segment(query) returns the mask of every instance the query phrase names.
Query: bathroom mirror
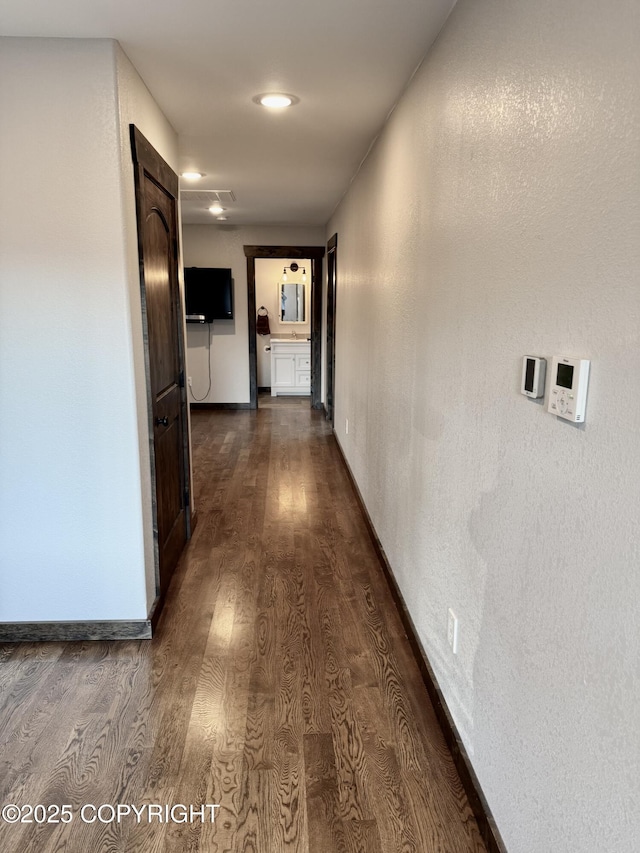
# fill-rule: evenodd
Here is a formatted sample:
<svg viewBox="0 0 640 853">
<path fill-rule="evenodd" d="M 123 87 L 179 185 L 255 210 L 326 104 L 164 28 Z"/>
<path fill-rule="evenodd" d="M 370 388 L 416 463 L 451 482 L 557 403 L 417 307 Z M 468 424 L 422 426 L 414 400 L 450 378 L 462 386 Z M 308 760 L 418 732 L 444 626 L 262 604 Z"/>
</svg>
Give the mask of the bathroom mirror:
<svg viewBox="0 0 640 853">
<path fill-rule="evenodd" d="M 278 284 L 278 295 L 279 317 L 281 323 L 296 323 L 303 324 L 307 323 L 306 312 L 306 284 L 302 283 L 290 283 L 282 282 Z"/>
</svg>

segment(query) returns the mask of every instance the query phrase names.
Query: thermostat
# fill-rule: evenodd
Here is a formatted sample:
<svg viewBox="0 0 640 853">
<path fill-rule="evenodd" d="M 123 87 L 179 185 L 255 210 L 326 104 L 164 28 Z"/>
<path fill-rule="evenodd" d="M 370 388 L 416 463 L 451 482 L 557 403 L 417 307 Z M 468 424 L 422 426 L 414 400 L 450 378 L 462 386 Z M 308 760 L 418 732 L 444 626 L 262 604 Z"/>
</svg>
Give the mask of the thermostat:
<svg viewBox="0 0 640 853">
<path fill-rule="evenodd" d="M 551 413 L 575 423 L 583 423 L 585 418 L 590 361 L 585 359 L 576 359 L 553 356 L 551 372 L 551 383 L 548 406 L 548 411 Z"/>
<path fill-rule="evenodd" d="M 546 360 L 542 358 L 530 356 L 523 356 L 521 388 L 521 393 L 532 398 L 540 398 L 544 396 L 546 365 Z"/>
</svg>

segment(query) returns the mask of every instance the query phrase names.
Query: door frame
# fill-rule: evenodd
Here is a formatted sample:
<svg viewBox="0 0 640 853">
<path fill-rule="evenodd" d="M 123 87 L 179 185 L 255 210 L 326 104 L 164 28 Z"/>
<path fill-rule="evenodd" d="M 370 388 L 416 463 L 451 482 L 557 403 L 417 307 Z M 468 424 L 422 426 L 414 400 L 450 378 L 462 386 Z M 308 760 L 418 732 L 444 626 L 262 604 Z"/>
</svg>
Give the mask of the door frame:
<svg viewBox="0 0 640 853">
<path fill-rule="evenodd" d="M 256 258 L 285 259 L 310 259 L 312 291 L 311 300 L 311 407 L 315 409 L 323 409 L 321 389 L 322 315 L 323 260 L 325 253 L 325 248 L 321 246 L 268 246 L 244 245 L 244 253 L 247 259 L 248 324 L 250 387 L 250 409 L 258 409 L 256 318 L 255 262 Z"/>
<path fill-rule="evenodd" d="M 185 524 L 187 541 L 191 538 L 193 527 L 191 504 L 192 485 L 191 476 L 188 406 L 184 377 L 186 360 L 185 349 L 183 310 L 180 287 L 179 261 L 180 257 L 178 243 L 180 234 L 178 214 L 179 182 L 176 174 L 135 126 L 130 124 L 130 136 L 134 170 L 137 223 L 142 221 L 142 190 L 145 174 L 161 187 L 175 200 L 174 213 L 176 241 L 174 249 L 177 283 L 176 294 L 176 316 L 183 320 L 177 324 L 178 356 L 180 376 L 180 416 L 183 440 L 181 451 L 181 463 L 183 471 Z M 138 224 L 138 249 L 146 388 L 150 462 L 156 594 L 152 616 L 152 625 L 157 623 L 166 590 L 161 589 L 160 577 L 157 506 L 157 489 L 153 413 L 153 400 L 150 369 L 150 354 L 144 266 L 144 252 L 142 230 Z"/>
<path fill-rule="evenodd" d="M 326 332 L 326 385 L 325 402 L 326 416 L 333 427 L 334 423 L 335 395 L 335 346 L 337 279 L 337 252 L 338 236 L 336 232 L 329 240 L 327 244 L 327 309 Z"/>
</svg>

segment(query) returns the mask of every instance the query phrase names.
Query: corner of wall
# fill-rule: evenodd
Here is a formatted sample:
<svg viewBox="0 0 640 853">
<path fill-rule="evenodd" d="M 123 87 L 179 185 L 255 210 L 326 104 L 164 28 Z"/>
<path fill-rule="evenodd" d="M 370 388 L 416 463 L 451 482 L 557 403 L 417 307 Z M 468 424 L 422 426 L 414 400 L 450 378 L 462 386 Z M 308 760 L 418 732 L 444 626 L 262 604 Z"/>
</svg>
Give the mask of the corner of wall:
<svg viewBox="0 0 640 853">
<path fill-rule="evenodd" d="M 156 595 L 156 551 L 153 533 L 153 492 L 150 456 L 151 438 L 150 434 L 147 371 L 141 302 L 134 174 L 130 137 L 130 125 L 134 123 L 172 168 L 177 169 L 177 135 L 158 106 L 133 65 L 118 42 L 114 41 L 114 69 L 116 84 L 120 148 L 121 198 L 125 240 L 124 261 L 128 295 L 128 316 L 131 333 L 131 366 L 134 383 L 133 390 L 137 415 L 139 456 L 138 469 L 141 497 L 141 524 L 144 554 L 147 613 L 151 611 Z"/>
</svg>

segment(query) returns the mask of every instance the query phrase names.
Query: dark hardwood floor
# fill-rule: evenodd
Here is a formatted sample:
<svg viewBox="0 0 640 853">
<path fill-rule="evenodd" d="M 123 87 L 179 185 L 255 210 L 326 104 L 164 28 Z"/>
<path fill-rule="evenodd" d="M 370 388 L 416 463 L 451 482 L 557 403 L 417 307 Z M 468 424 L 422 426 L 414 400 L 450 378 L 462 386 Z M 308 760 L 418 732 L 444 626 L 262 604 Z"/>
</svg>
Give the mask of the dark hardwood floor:
<svg viewBox="0 0 640 853">
<path fill-rule="evenodd" d="M 69 823 L 0 823 L 0 850 L 4 853 L 85 853 L 191 851 L 242 853 L 462 853 L 485 850 L 426 693 L 333 438 L 322 414 L 292 400 L 252 411 L 197 411 L 191 414 L 198 526 L 175 574 L 153 641 L 0 645 L 0 804 L 71 806 Z M 161 822 L 147 811 L 110 820 L 115 805 L 219 804 L 215 821 Z"/>
</svg>

